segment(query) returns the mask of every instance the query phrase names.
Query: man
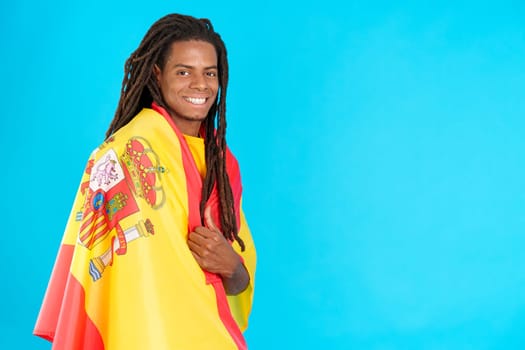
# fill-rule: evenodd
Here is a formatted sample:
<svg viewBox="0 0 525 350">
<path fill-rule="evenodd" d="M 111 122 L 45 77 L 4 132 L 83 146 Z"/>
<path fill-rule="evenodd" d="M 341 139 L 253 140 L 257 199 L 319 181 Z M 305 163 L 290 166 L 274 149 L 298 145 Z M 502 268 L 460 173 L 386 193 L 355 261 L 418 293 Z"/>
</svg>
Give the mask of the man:
<svg viewBox="0 0 525 350">
<path fill-rule="evenodd" d="M 252 301 L 256 257 L 253 242 L 241 208 L 241 181 L 237 162 L 226 146 L 225 135 L 226 90 L 228 81 L 228 65 L 225 45 L 208 20 L 173 14 L 163 17 L 151 27 L 138 48 L 126 62 L 120 101 L 104 142 L 90 157 L 75 201 L 34 333 L 53 342 L 53 349 L 153 349 L 246 349 L 242 332 L 246 329 Z"/>
</svg>

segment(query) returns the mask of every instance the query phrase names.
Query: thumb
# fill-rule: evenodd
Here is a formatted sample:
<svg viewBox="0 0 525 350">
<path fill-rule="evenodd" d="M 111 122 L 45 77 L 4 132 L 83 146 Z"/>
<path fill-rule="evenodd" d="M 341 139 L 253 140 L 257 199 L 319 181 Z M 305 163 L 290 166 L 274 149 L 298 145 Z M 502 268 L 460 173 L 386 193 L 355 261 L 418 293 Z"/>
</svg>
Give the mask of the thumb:
<svg viewBox="0 0 525 350">
<path fill-rule="evenodd" d="M 220 231 L 214 221 L 213 218 L 210 206 L 207 206 L 204 211 L 204 217 L 205 225 L 210 229 L 214 231 L 220 232 Z"/>
</svg>

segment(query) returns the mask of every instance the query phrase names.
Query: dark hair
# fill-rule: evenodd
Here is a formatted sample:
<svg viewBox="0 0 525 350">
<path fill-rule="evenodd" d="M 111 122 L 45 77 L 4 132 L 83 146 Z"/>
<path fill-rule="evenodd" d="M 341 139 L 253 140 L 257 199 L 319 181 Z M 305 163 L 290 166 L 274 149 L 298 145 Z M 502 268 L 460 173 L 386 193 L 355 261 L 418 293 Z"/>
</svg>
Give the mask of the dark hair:
<svg viewBox="0 0 525 350">
<path fill-rule="evenodd" d="M 226 48 L 219 34 L 215 32 L 211 23 L 208 19 L 199 19 L 189 16 L 177 14 L 170 14 L 160 19 L 151 26 L 139 46 L 126 61 L 124 77 L 122 84 L 120 100 L 113 120 L 106 134 L 107 138 L 125 125 L 144 108 L 150 108 L 153 102 L 164 108 L 169 110 L 155 77 L 154 70 L 155 65 L 163 69 L 167 57 L 174 42 L 194 40 L 208 42 L 214 46 L 217 54 L 219 78 L 219 92 L 216 100 L 203 123 L 205 140 L 206 176 L 203 182 L 202 195 L 200 206 L 201 220 L 203 220 L 205 205 L 216 183 L 219 196 L 221 225 L 224 236 L 230 240 L 235 239 L 244 251 L 244 243 L 238 235 L 234 201 L 228 175 L 226 171 L 226 142 L 225 138 L 226 124 L 226 93 L 228 81 L 228 65 Z"/>
</svg>

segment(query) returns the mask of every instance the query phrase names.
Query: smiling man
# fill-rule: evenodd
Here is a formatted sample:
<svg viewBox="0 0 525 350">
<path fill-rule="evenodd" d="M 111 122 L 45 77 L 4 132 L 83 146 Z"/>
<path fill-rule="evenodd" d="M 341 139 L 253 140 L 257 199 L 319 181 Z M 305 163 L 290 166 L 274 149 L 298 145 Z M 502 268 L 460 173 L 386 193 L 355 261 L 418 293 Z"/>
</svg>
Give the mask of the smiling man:
<svg viewBox="0 0 525 350">
<path fill-rule="evenodd" d="M 53 349 L 155 349 L 246 349 L 242 332 L 246 329 L 252 303 L 256 256 L 252 238 L 241 208 L 241 182 L 238 163 L 226 145 L 225 134 L 226 91 L 228 80 L 228 64 L 224 43 L 208 20 L 173 14 L 163 17 L 151 27 L 139 46 L 126 62 L 120 101 L 104 142 L 92 154 L 87 164 L 73 207 L 34 333 L 53 342 Z"/>
<path fill-rule="evenodd" d="M 192 41 L 173 42 L 171 50 L 162 70 L 157 64 L 153 67 L 155 75 L 161 90 L 162 96 L 172 119 L 180 130 L 187 135 L 198 136 L 201 123 L 205 120 L 210 109 L 215 102 L 219 85 L 218 79 L 217 56 L 215 49 L 210 43 L 192 40 Z"/>
</svg>

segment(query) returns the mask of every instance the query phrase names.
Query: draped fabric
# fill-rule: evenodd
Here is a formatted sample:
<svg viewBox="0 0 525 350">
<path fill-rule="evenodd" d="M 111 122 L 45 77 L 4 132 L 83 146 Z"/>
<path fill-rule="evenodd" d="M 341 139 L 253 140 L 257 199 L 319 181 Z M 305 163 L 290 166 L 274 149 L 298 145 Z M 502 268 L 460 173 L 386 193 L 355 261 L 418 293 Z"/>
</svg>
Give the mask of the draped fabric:
<svg viewBox="0 0 525 350">
<path fill-rule="evenodd" d="M 153 104 L 153 109 L 143 109 L 129 124 L 122 128 L 92 153 L 84 172 L 36 325 L 34 333 L 53 342 L 53 349 L 97 350 L 102 349 L 246 349 L 246 343 L 241 333 L 246 329 L 252 302 L 256 256 L 252 238 L 241 208 L 241 180 L 237 161 L 230 152 L 226 152 L 226 165 L 234 197 L 239 233 L 247 248 L 241 253 L 237 242 L 232 242 L 234 249 L 241 257 L 250 275 L 250 285 L 238 296 L 226 296 L 220 277 L 201 269 L 193 257 L 187 245 L 188 233 L 201 224 L 199 209 L 202 184 L 201 174 L 205 174 L 204 143 L 200 139 L 184 137 L 163 109 Z M 215 189 L 207 203 L 216 223 L 220 222 L 217 193 Z"/>
</svg>

